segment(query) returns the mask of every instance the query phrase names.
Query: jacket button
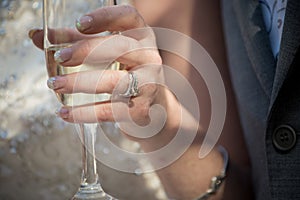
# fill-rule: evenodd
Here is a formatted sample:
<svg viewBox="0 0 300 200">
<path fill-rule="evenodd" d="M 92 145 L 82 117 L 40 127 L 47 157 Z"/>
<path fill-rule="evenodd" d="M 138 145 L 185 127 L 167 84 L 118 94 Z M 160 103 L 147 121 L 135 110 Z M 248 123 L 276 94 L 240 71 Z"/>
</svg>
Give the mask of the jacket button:
<svg viewBox="0 0 300 200">
<path fill-rule="evenodd" d="M 296 134 L 294 130 L 291 126 L 286 125 L 282 125 L 278 127 L 277 127 L 273 133 L 272 137 L 273 143 L 273 144 L 277 150 L 281 151 L 285 151 L 285 152 L 290 150 L 295 146 L 297 138 Z"/>
</svg>

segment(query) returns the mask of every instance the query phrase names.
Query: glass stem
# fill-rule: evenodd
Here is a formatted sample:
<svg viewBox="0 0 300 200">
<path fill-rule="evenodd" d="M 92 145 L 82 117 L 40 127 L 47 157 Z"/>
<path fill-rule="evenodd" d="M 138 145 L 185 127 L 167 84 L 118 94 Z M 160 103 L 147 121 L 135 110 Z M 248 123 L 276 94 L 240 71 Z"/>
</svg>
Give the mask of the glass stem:
<svg viewBox="0 0 300 200">
<path fill-rule="evenodd" d="M 86 187 L 97 184 L 99 180 L 98 177 L 96 165 L 95 152 L 95 139 L 97 127 L 97 124 L 79 124 L 80 128 L 80 132 L 82 140 L 82 170 L 81 187 Z"/>
</svg>

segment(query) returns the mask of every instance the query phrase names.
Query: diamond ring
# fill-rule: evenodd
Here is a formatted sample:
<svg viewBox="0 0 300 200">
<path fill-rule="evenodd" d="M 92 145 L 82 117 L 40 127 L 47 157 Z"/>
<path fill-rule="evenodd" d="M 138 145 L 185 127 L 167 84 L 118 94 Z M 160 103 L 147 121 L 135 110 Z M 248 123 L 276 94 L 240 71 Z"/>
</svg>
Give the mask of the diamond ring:
<svg viewBox="0 0 300 200">
<path fill-rule="evenodd" d="M 129 72 L 128 74 L 129 78 L 129 84 L 127 89 L 123 94 L 119 94 L 120 96 L 129 98 L 130 97 L 135 97 L 139 94 L 138 83 L 137 75 L 133 72 Z"/>
</svg>

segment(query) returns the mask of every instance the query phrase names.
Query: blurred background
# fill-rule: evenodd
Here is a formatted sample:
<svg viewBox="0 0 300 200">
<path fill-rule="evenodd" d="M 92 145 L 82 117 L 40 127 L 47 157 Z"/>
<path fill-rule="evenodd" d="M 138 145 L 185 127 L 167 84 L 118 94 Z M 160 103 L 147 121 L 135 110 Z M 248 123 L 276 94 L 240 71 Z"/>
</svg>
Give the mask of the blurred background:
<svg viewBox="0 0 300 200">
<path fill-rule="evenodd" d="M 78 189 L 81 170 L 81 147 L 79 138 L 73 125 L 65 123 L 54 115 L 55 111 L 60 106 L 53 93 L 46 85 L 47 76 L 43 52 L 35 48 L 28 36 L 28 31 L 33 28 L 42 28 L 42 0 L 0 0 L 0 200 L 30 199 L 55 200 L 69 199 Z M 129 200 L 147 200 L 166 199 L 158 179 L 155 173 L 141 173 L 143 165 L 136 169 L 135 173 L 125 173 L 114 170 L 98 162 L 98 168 L 103 187 L 107 192 L 120 199 Z M 109 137 L 121 146 L 132 151 L 139 151 L 139 146 L 123 138 L 118 131 L 112 131 Z M 117 162 L 123 165 L 130 165 L 133 161 L 127 158 L 112 155 L 109 148 L 101 145 L 101 141 L 97 141 L 98 149 L 105 156 L 109 156 Z"/>
</svg>

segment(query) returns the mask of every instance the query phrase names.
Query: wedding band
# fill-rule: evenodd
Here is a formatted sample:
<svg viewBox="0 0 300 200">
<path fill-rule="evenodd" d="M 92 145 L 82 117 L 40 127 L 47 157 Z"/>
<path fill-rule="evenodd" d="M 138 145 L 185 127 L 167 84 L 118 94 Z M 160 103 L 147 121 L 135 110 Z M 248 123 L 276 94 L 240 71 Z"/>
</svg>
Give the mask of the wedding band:
<svg viewBox="0 0 300 200">
<path fill-rule="evenodd" d="M 129 84 L 127 89 L 125 93 L 121 94 L 119 94 L 120 96 L 125 97 L 135 97 L 139 94 L 138 83 L 137 75 L 133 72 L 129 72 L 128 74 L 129 78 Z"/>
</svg>

